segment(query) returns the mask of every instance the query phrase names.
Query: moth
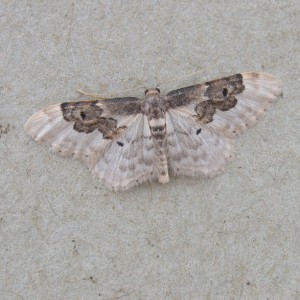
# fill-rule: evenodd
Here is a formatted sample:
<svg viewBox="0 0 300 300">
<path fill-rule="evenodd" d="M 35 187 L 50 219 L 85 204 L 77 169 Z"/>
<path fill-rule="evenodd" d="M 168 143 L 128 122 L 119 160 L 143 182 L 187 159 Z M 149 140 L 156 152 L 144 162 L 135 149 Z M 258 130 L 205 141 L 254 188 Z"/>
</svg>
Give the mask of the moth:
<svg viewBox="0 0 300 300">
<path fill-rule="evenodd" d="M 282 91 L 282 82 L 272 75 L 264 73 L 250 72 L 234 75 L 195 85 L 174 90 L 165 95 L 161 95 L 158 88 L 147 89 L 143 98 L 128 97 L 103 99 L 74 102 L 67 102 L 51 106 L 36 113 L 29 118 L 25 125 L 25 131 L 38 143 L 50 146 L 51 150 L 63 156 L 71 157 L 81 160 L 110 190 L 119 191 L 128 189 L 143 182 L 157 180 L 162 183 L 167 183 L 169 179 L 169 172 L 178 175 L 212 177 L 223 171 L 225 166 L 234 157 L 234 143 L 235 139 L 253 125 L 266 111 Z"/>
</svg>

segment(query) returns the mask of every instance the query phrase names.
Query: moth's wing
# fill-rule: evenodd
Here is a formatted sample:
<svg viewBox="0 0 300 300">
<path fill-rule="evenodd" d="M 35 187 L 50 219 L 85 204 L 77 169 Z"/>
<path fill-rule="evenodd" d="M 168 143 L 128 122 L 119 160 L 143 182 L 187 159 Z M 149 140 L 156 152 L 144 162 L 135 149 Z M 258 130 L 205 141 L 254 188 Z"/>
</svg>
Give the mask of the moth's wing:
<svg viewBox="0 0 300 300">
<path fill-rule="evenodd" d="M 254 124 L 258 118 L 264 114 L 266 110 L 281 92 L 282 88 L 282 82 L 272 75 L 261 73 L 243 73 L 170 92 L 166 97 L 169 109 L 166 115 L 168 137 L 167 141 L 168 153 L 171 168 L 175 174 L 214 176 L 218 173 L 223 170 L 227 162 L 232 159 L 234 150 L 234 145 L 233 141 L 235 137 L 243 133 L 246 129 Z"/>
<path fill-rule="evenodd" d="M 166 97 L 168 104 L 170 108 L 182 111 L 191 116 L 194 116 L 198 122 L 216 131 L 220 131 L 225 135 L 233 138 L 245 132 L 247 128 L 255 124 L 258 119 L 262 116 L 282 91 L 282 82 L 277 78 L 270 74 L 262 73 L 249 72 L 239 74 L 184 88 L 170 92 Z"/>
<path fill-rule="evenodd" d="M 112 99 L 90 101 L 72 102 L 55 105 L 49 107 L 36 113 L 28 119 L 25 125 L 25 130 L 36 142 L 50 146 L 51 150 L 58 153 L 63 156 L 70 156 L 82 161 L 103 181 L 112 189 L 118 190 L 128 188 L 138 181 L 145 181 L 149 179 L 154 179 L 157 174 L 154 166 L 149 163 L 156 159 L 154 157 L 154 148 L 150 139 L 145 141 L 140 137 L 144 135 L 148 137 L 150 130 L 148 125 L 141 114 L 141 100 L 137 98 L 118 98 Z M 134 151 L 135 147 L 142 147 L 137 155 L 133 159 L 126 157 L 127 152 Z M 131 162 L 139 162 L 139 168 L 132 170 Z M 137 144 L 134 135 L 135 133 L 139 134 L 139 139 Z M 137 173 L 142 169 L 141 179 L 137 178 Z M 117 168 L 125 168 L 123 172 Z M 145 158 L 144 162 L 141 161 Z"/>
<path fill-rule="evenodd" d="M 142 182 L 156 180 L 159 176 L 159 165 L 156 165 L 159 161 L 158 153 L 151 135 L 149 124 L 146 116 L 142 114 L 139 114 L 128 128 L 117 138 L 107 145 L 102 154 L 91 166 L 92 172 L 98 176 L 100 180 L 104 182 L 108 188 L 116 191 L 125 190 Z"/>
<path fill-rule="evenodd" d="M 204 126 L 194 120 L 194 118 L 186 112 L 174 109 L 170 109 L 166 114 L 167 140 L 167 154 L 170 167 L 175 175 L 182 174 L 192 176 L 204 176 L 208 177 L 215 176 L 223 170 L 227 162 L 233 158 L 234 154 L 234 143 L 232 139 L 223 135 L 222 132 L 217 131 L 210 127 Z"/>
<path fill-rule="evenodd" d="M 50 106 L 32 115 L 28 120 L 24 126 L 26 132 L 38 143 L 50 146 L 52 151 L 56 152 L 63 156 L 72 156 L 78 159 L 85 160 L 87 156 L 94 153 L 95 147 L 103 148 L 114 134 L 118 134 L 123 128 L 123 126 L 129 126 L 135 117 L 140 111 L 140 98 L 120 98 L 101 100 L 72 102 L 68 102 Z"/>
</svg>

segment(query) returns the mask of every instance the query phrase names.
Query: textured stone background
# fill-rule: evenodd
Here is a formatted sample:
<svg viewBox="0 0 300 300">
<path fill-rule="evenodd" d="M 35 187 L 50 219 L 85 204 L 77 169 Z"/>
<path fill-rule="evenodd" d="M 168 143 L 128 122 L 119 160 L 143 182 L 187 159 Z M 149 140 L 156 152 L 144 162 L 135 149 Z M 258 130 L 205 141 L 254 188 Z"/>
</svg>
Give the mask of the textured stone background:
<svg viewBox="0 0 300 300">
<path fill-rule="evenodd" d="M 300 23 L 299 4 L 296 0 L 252 1 L 248 4 L 244 1 L 68 1 L 16 1 L 2 0 L 0 6 L 0 102 L 1 106 L 0 117 L 1 130 L 0 145 L 1 166 L 0 179 L 0 299 L 300 299 L 300 214 L 299 183 L 300 177 L 299 106 L 299 33 Z M 111 193 L 97 182 L 82 164 L 50 153 L 47 148 L 34 143 L 23 131 L 23 124 L 32 113 L 49 105 L 72 99 L 83 99 L 76 92 L 77 87 L 92 92 L 107 94 L 142 86 L 152 87 L 160 83 L 162 92 L 226 75 L 251 70 L 270 72 L 284 80 L 284 95 L 258 125 L 238 140 L 236 158 L 221 176 L 210 180 L 183 178 L 175 178 L 167 185 L 145 184 L 122 194 Z M 141 96 L 145 91 L 141 88 L 121 95 Z M 184 78 L 179 77 L 202 70 L 196 75 Z M 175 81 L 163 84 L 164 80 L 176 77 Z"/>
</svg>

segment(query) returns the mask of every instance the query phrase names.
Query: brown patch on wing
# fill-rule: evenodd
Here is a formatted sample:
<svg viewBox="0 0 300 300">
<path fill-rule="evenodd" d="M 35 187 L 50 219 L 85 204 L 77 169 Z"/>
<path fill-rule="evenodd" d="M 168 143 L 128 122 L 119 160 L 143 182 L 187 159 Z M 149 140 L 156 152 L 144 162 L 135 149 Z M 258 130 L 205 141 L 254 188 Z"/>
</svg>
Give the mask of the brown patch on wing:
<svg viewBox="0 0 300 300">
<path fill-rule="evenodd" d="M 121 98 L 113 98 L 109 99 L 101 100 L 101 104 L 105 107 L 110 114 L 127 115 L 129 115 L 141 113 L 142 105 L 142 99 L 141 99 L 134 97 L 125 97 Z"/>
<path fill-rule="evenodd" d="M 188 105 L 191 102 L 195 100 L 200 98 L 204 94 L 206 86 L 203 84 L 197 84 L 199 85 L 195 85 L 182 88 L 169 92 L 166 96 L 166 103 L 168 104 L 168 108 L 174 108 Z"/>
<path fill-rule="evenodd" d="M 64 119 L 69 122 L 74 122 L 73 129 L 79 132 L 86 133 L 92 133 L 94 130 L 98 130 L 102 133 L 104 138 L 108 139 L 112 139 L 120 133 L 124 127 L 117 128 L 117 122 L 114 118 L 108 117 L 102 117 L 103 109 L 97 105 L 97 101 L 84 101 L 82 102 L 78 102 L 62 103 L 61 107 Z"/>
<path fill-rule="evenodd" d="M 245 88 L 243 82 L 243 78 L 241 74 L 237 74 L 232 76 L 220 79 L 205 83 L 207 88 L 204 95 L 210 99 L 199 103 L 195 108 L 195 110 L 198 115 L 199 121 L 204 123 L 208 123 L 213 121 L 213 116 L 217 108 L 218 110 L 225 111 L 229 110 L 237 105 L 237 100 L 235 96 L 242 93 Z"/>
</svg>

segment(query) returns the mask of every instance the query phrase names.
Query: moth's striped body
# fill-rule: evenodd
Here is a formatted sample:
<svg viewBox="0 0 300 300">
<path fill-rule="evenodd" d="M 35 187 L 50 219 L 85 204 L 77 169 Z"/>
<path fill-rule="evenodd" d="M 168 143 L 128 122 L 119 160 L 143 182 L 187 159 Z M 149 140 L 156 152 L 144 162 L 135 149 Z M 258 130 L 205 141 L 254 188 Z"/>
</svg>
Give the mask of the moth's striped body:
<svg viewBox="0 0 300 300">
<path fill-rule="evenodd" d="M 156 145 L 157 159 L 156 163 L 158 167 L 159 171 L 159 175 L 158 179 L 160 183 L 165 183 L 169 182 L 168 165 L 166 149 L 167 128 L 166 127 L 166 116 L 167 106 L 163 97 L 159 95 L 159 90 L 155 89 L 150 89 L 152 90 L 147 90 L 146 95 L 142 109 L 142 114 L 143 112 L 147 117 L 154 144 Z"/>
</svg>

